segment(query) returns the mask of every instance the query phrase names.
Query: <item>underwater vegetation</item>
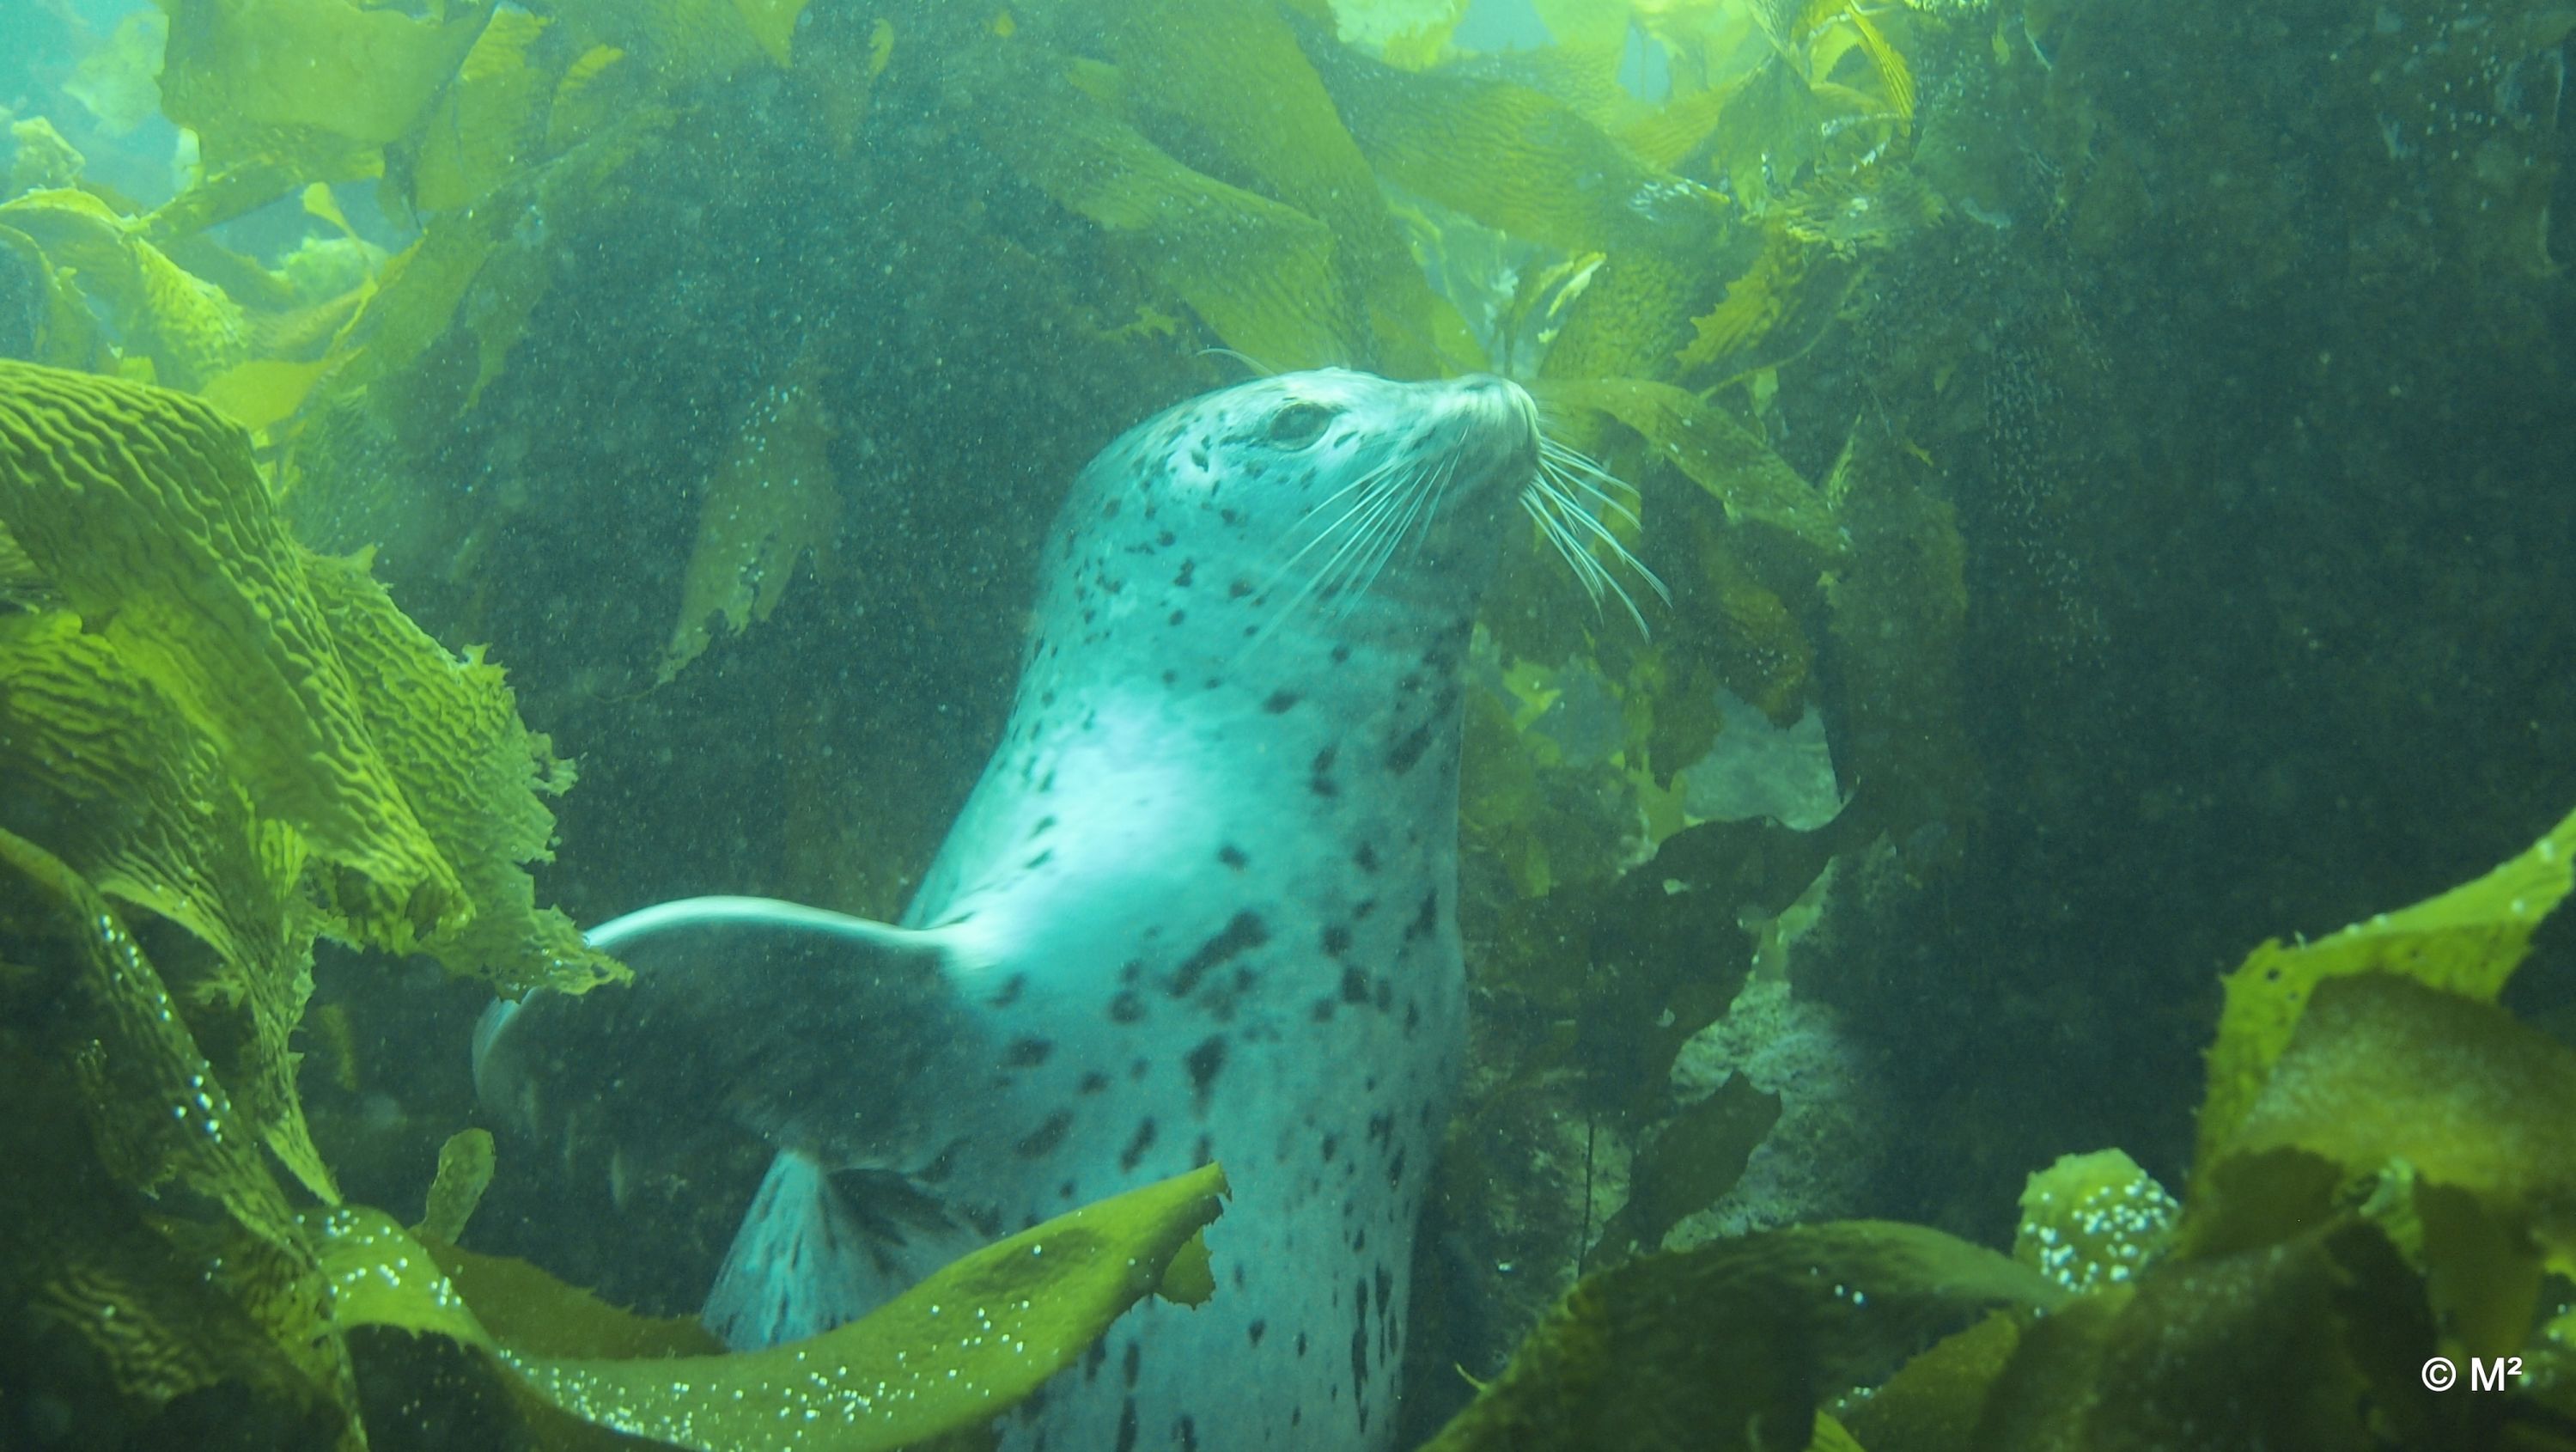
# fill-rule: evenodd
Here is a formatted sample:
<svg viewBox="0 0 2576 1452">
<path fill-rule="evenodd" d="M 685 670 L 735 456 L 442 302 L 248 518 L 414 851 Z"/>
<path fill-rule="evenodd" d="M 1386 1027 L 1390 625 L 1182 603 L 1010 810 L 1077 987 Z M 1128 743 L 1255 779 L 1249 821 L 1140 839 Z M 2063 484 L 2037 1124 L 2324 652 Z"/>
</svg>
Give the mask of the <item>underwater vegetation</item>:
<svg viewBox="0 0 2576 1452">
<path fill-rule="evenodd" d="M 0 360 L 0 526 L 10 544 L 13 609 L 0 617 L 0 865 L 0 1046 L 11 1095 L 4 1273 L 12 1440 L 157 1445 L 213 1434 L 276 1446 L 367 1446 L 366 1400 L 424 1375 L 424 1340 L 362 1340 L 376 1326 L 440 1338 L 471 1355 L 489 1417 L 477 1445 L 563 1445 L 587 1422 L 696 1448 L 794 1444 L 791 1431 L 829 1416 L 838 1446 L 895 1447 L 982 1422 L 1033 1390 L 1145 1293 L 1198 1300 L 1214 1289 L 1192 1236 L 1217 1213 L 1225 1182 L 1215 1166 L 1065 1216 L 969 1256 L 857 1324 L 772 1353 L 727 1357 L 695 1323 L 652 1324 L 600 1304 L 527 1266 L 454 1248 L 494 1169 L 491 1136 L 475 1128 L 448 1141 L 418 1229 L 343 1199 L 307 1125 L 290 1042 L 308 1000 L 316 936 L 431 956 L 452 972 L 513 989 L 580 991 L 625 971 L 534 899 L 522 862 L 545 855 L 553 823 L 538 794 L 567 788 L 570 770 L 521 724 L 498 667 L 447 653 L 401 613 L 358 560 L 314 555 L 282 528 L 240 430 L 199 400 L 156 387 Z"/>
<path fill-rule="evenodd" d="M 408 1205 L 469 1113 L 463 1031 L 483 990 L 613 975 L 570 928 L 658 897 L 752 887 L 882 918 L 896 913 L 1006 709 L 1037 538 L 1067 478 L 1119 428 L 1241 366 L 1511 372 L 1617 480 L 1599 523 L 1671 590 L 1664 605 L 1591 541 L 1646 620 L 1580 591 L 1536 527 L 1488 599 L 1468 709 L 1464 906 L 1478 1035 L 1425 1262 L 1407 1436 L 1430 1439 L 1481 1376 L 1499 1380 L 1446 1437 L 1506 1438 L 1608 1405 L 1752 1427 L 1746 1445 L 1795 1446 L 1819 1406 L 1860 1446 L 2176 1445 L 2166 1394 L 2227 1370 L 2319 1390 L 2258 1409 L 2311 1446 L 2549 1436 L 2558 1424 L 2554 1151 L 2504 1137 L 2559 1099 L 2546 986 L 2517 1030 L 2490 1003 L 2519 950 L 2442 923 L 2443 982 L 2322 989 L 2304 1015 L 2215 970 L 2267 932 L 2350 920 L 2459 878 L 2576 789 L 2556 723 L 2576 715 L 2575 517 L 2556 492 L 2576 470 L 2565 0 L 2126 4 L 2126 0 L 1533 0 L 1546 45 L 1472 47 L 1473 6 L 1274 0 L 981 4 L 854 0 L 165 0 L 105 33 L 47 6 L 0 75 L 36 109 L 0 120 L 0 355 L 0 488 L 0 795 L 12 1164 L 5 1293 L 69 1336 L 10 1343 L 102 1442 L 222 1423 L 274 1442 L 418 1425 L 425 1439 L 574 1436 L 463 1320 L 335 1321 L 334 1269 L 432 1255 L 497 1345 L 578 1359 L 615 1340 L 524 1341 L 451 1244 L 533 1256 L 614 1301 L 677 1311 L 707 1280 L 749 1181 L 720 1163 L 551 1201 L 500 1162 L 475 1215 L 433 1213 L 416 1256 L 353 1204 Z M 2122 1144 L 2033 1187 L 2024 1269 L 1860 1214 L 1989 1236 L 2002 1187 L 2073 1146 Z M 2514 1064 L 2489 1140 L 2428 1143 L 2445 1055 Z M 2469 1410 L 2407 1390 L 2424 1346 L 2528 1359 L 2517 1394 Z M 1842 1088 L 1705 1066 L 1713 1049 L 1796 1023 Z M 1781 1278 L 1830 1259 L 1886 1318 Z M 2063 1254 L 2106 1195 L 2137 1233 Z M 1894 1105 L 1902 1121 L 1864 1140 L 1809 1129 Z M 1682 1356 L 1725 1356 L 1743 1378 L 1659 1379 Z M 2301 1108 L 2327 1092 L 2372 1110 L 2335 1129 Z M 178 182 L 141 145 L 184 127 Z"/>
<path fill-rule="evenodd" d="M 2522 855 L 2453 892 L 2294 947 L 2267 941 L 2228 976 L 2189 1185 L 2179 1202 L 2120 1150 L 2067 1156 L 2027 1181 L 2011 1258 L 1919 1226 L 1854 1220 L 1768 1230 L 1634 1261 L 1580 1282 L 1430 1448 L 1538 1447 L 1903 1449 L 2562 1447 L 2576 1445 L 2576 1316 L 2567 1305 L 2576 1248 L 2576 1166 L 2564 1128 L 2576 1106 L 2576 1050 L 2520 1024 L 2494 1003 L 2576 874 L 2576 813 Z M 2464 1376 L 2486 1367 L 2482 1390 L 2461 1396 L 2426 1373 L 2435 1358 Z"/>
</svg>

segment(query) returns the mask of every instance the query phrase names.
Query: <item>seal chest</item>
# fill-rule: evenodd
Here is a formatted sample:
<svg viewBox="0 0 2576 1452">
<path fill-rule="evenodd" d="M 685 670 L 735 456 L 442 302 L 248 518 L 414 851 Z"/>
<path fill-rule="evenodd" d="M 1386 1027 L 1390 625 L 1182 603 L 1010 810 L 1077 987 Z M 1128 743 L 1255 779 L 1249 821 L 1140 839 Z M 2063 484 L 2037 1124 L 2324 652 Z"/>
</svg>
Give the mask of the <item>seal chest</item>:
<svg viewBox="0 0 2576 1452">
<path fill-rule="evenodd" d="M 1035 625 L 1008 729 L 899 928 L 748 899 L 701 899 L 647 910 L 595 933 L 639 969 L 626 1003 L 540 999 L 492 1024 L 477 1072 L 486 1096 L 541 1122 L 585 1100 L 566 1065 L 713 1058 L 684 1102 L 720 1101 L 783 1147 L 708 1303 L 707 1319 L 735 1345 L 772 1344 L 852 1318 L 973 1244 L 1213 1159 L 1225 1164 L 1235 1197 L 1207 1235 L 1219 1294 L 1197 1309 L 1147 1302 L 1007 1425 L 1014 1446 L 1377 1448 L 1392 1436 L 1412 1234 L 1464 1053 L 1464 987 L 1455 912 L 1461 678 L 1476 602 L 1538 456 L 1534 411 L 1521 390 L 1496 378 L 1407 385 L 1337 370 L 1260 380 L 1197 399 L 1132 429 L 1083 471 L 1050 540 Z M 667 1139 L 670 1104 L 627 1086 L 584 1122 Z"/>
</svg>

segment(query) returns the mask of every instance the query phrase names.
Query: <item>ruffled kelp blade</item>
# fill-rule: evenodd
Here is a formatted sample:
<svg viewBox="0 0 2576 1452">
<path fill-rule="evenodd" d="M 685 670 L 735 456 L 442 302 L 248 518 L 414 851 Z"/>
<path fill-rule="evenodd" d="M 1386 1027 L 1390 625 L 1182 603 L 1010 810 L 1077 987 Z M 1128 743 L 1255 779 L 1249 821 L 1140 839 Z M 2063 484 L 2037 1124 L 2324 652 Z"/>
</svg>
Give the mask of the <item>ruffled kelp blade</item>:
<svg viewBox="0 0 2576 1452">
<path fill-rule="evenodd" d="M 557 912 L 537 907 L 524 863 L 547 857 L 554 820 L 541 799 L 570 785 L 570 767 L 522 723 L 500 670 L 471 653 L 455 657 L 399 612 L 363 562 L 316 556 L 290 536 L 239 428 L 201 400 L 159 388 L 0 360 L 0 528 L 65 614 L 41 645 L 54 657 L 82 649 L 98 660 L 56 673 L 54 697 L 13 708 L 131 720 L 115 739 L 152 747 L 153 759 L 118 764 L 124 811 L 141 811 L 137 782 L 190 783 L 187 799 L 245 804 L 254 836 L 286 828 L 327 870 L 304 875 L 335 933 L 397 951 L 427 951 L 453 970 L 513 992 L 541 982 L 576 990 L 620 973 Z M 204 925 L 253 906 L 224 882 L 198 892 L 172 872 L 149 893 L 102 876 L 101 886 L 179 919 L 235 960 L 248 932 L 208 936 Z M 23 765 L 35 777 L 63 776 L 74 759 L 59 754 Z"/>
<path fill-rule="evenodd" d="M 480 1353 L 525 1400 L 619 1432 L 710 1452 L 797 1448 L 873 1452 L 979 1427 L 1020 1401 L 1079 1356 L 1122 1313 L 1150 1292 L 1191 1303 L 1210 1292 L 1199 1232 L 1219 1214 L 1227 1183 L 1213 1164 L 1068 1214 L 968 1255 L 858 1322 L 796 1343 L 722 1355 L 689 1323 L 658 1322 L 616 1311 L 527 1267 L 416 1238 L 380 1211 L 350 1208 L 310 1216 L 341 1329 L 380 1325 L 444 1337 Z"/>
</svg>

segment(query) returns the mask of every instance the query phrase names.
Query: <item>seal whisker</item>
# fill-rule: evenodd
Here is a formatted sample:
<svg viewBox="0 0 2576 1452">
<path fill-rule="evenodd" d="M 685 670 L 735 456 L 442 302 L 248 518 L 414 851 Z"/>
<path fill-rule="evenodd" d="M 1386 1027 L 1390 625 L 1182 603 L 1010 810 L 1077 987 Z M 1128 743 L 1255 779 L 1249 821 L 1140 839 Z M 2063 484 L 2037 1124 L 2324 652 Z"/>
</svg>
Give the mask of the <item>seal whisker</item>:
<svg viewBox="0 0 2576 1452">
<path fill-rule="evenodd" d="M 1573 541 L 1545 503 L 1534 493 L 1524 493 L 1520 501 L 1524 509 L 1538 525 L 1551 548 L 1572 568 L 1576 581 L 1599 612 L 1602 597 L 1601 570 L 1599 563 Z"/>
<path fill-rule="evenodd" d="M 1561 492 L 1562 477 L 1543 475 L 1540 487 L 1551 492 L 1565 517 L 1578 524 L 1607 546 L 1616 559 L 1640 575 L 1668 606 L 1672 601 L 1669 590 L 1597 517 Z"/>
<path fill-rule="evenodd" d="M 1308 554 L 1338 532 L 1356 516 L 1368 510 L 1381 492 L 1378 487 L 1398 465 L 1391 459 L 1320 501 L 1306 512 L 1310 518 L 1355 491 L 1366 491 L 1337 517 L 1325 525 L 1276 567 L 1262 585 L 1261 593 L 1266 595 Z"/>
<path fill-rule="evenodd" d="M 1211 346 L 1200 350 L 1200 356 L 1219 356 L 1231 359 L 1243 365 L 1256 377 L 1265 378 L 1277 376 L 1278 370 L 1243 352 L 1229 347 Z"/>
<path fill-rule="evenodd" d="M 1393 459 L 1371 471 L 1364 479 L 1332 497 L 1366 485 L 1366 492 L 1276 569 L 1260 593 L 1266 596 L 1297 562 L 1337 533 L 1344 536 L 1332 552 L 1288 601 L 1281 605 L 1246 645 L 1238 660 L 1259 648 L 1336 574 L 1355 548 L 1368 538 L 1375 522 L 1407 491 L 1408 483 L 1398 472 L 1405 462 Z"/>
<path fill-rule="evenodd" d="M 1640 517 L 1623 502 L 1591 481 L 1597 480 L 1614 485 L 1632 495 L 1638 492 L 1634 486 L 1612 474 L 1590 457 L 1558 441 L 1541 437 L 1542 464 L 1554 466 L 1551 473 L 1559 480 L 1573 486 L 1629 520 L 1632 525 L 1643 526 Z"/>
<path fill-rule="evenodd" d="M 1370 592 L 1385 567 L 1409 538 L 1417 549 L 1426 531 L 1415 531 L 1417 518 L 1426 522 L 1437 515 L 1438 502 L 1456 471 L 1458 454 L 1452 453 L 1444 457 L 1431 484 L 1426 489 L 1417 482 L 1409 486 L 1411 498 L 1401 519 L 1383 533 L 1382 544 L 1376 551 L 1365 578 L 1341 603 L 1340 612 L 1346 615 L 1356 602 Z"/>
<path fill-rule="evenodd" d="M 1383 496 L 1382 505 L 1365 520 L 1358 533 L 1366 538 L 1366 545 L 1351 559 L 1344 583 L 1357 582 L 1352 588 L 1342 589 L 1336 617 L 1346 615 L 1356 601 L 1369 591 L 1377 576 L 1410 529 L 1426 492 L 1422 486 L 1425 470 L 1417 467 L 1400 480 L 1393 480 Z"/>
<path fill-rule="evenodd" d="M 1587 530 L 1608 543 L 1618 559 L 1645 578 L 1668 605 L 1671 599 L 1665 586 L 1586 510 L 1562 492 L 1558 485 L 1542 473 L 1521 496 L 1525 507 L 1536 518 L 1558 552 L 1569 562 L 1599 614 L 1604 590 L 1616 597 L 1644 637 L 1652 634 L 1632 596 L 1595 556 L 1568 520 L 1579 521 Z"/>
</svg>

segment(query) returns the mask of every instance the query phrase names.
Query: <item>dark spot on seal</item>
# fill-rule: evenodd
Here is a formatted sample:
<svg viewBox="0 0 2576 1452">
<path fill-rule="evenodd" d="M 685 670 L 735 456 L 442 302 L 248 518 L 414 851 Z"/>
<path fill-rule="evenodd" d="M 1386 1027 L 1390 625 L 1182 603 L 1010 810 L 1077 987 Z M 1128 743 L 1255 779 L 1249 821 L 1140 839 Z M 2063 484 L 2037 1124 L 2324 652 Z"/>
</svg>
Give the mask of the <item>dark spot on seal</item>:
<svg viewBox="0 0 2576 1452">
<path fill-rule="evenodd" d="M 1296 706 L 1301 698 L 1299 693 L 1282 689 L 1271 694 L 1264 702 L 1263 709 L 1270 714 L 1282 714 Z"/>
<path fill-rule="evenodd" d="M 1018 1001 L 1026 986 L 1026 974 L 1012 974 L 988 1000 L 991 1007 L 1006 1007 Z"/>
<path fill-rule="evenodd" d="M 1192 1168 L 1203 1167 L 1214 1159 L 1212 1137 L 1202 1133 L 1194 1142 L 1192 1153 Z M 1238 1263 L 1236 1269 L 1238 1279 L 1237 1284 L 1241 1285 L 1242 1266 Z"/>
<path fill-rule="evenodd" d="M 1109 1080 L 1107 1075 L 1097 1070 L 1090 1070 L 1083 1074 L 1077 1084 L 1077 1092 L 1086 1095 L 1097 1094 L 1106 1090 Z"/>
<path fill-rule="evenodd" d="M 1339 1135 L 1327 1133 L 1321 1143 L 1321 1159 L 1328 1164 L 1337 1156 L 1339 1145 Z"/>
<path fill-rule="evenodd" d="M 1130 1396 L 1124 1400 L 1114 1446 L 1116 1452 L 1135 1452 L 1139 1431 L 1139 1421 L 1134 1398 Z M 1131 1358 L 1135 1352 L 1136 1346 L 1132 1342 L 1129 1347 Z M 1131 1372 L 1130 1386 L 1133 1380 Z"/>
<path fill-rule="evenodd" d="M 1027 860 L 1023 867 L 1027 869 L 1033 869 L 1042 866 L 1052 858 L 1052 847 L 1039 852 Z"/>
<path fill-rule="evenodd" d="M 1038 1037 L 1023 1037 L 1012 1042 L 1006 1050 L 1004 1061 L 1008 1067 L 1019 1068 L 1035 1067 L 1043 1063 L 1052 1053 L 1054 1046 L 1051 1040 Z"/>
<path fill-rule="evenodd" d="M 1227 593 L 1230 600 L 1240 599 L 1253 594 L 1255 586 L 1246 579 L 1238 577 L 1229 584 Z"/>
<path fill-rule="evenodd" d="M 1337 1007 L 1336 1001 L 1328 996 L 1314 1001 L 1310 1013 L 1311 1019 L 1315 1022 L 1322 1023 L 1331 1021 L 1335 1014 Z"/>
<path fill-rule="evenodd" d="M 1247 911 L 1237 913 L 1222 931 L 1202 944 L 1177 968 L 1168 991 L 1175 998 L 1189 997 L 1209 970 L 1243 953 L 1266 943 L 1269 939 L 1268 929 L 1260 917 Z"/>
<path fill-rule="evenodd" d="M 1194 1418 L 1184 1414 L 1175 1422 L 1175 1431 L 1179 1446 L 1179 1452 L 1198 1452 L 1198 1443 L 1195 1431 Z"/>
<path fill-rule="evenodd" d="M 1257 1348 L 1266 1333 L 1266 1320 L 1256 1319 L 1248 1327 L 1248 1338 L 1251 1345 Z"/>
<path fill-rule="evenodd" d="M 1125 1348 L 1122 1359 L 1122 1376 L 1125 1385 L 1131 1389 L 1137 1384 L 1141 1367 L 1141 1343 L 1131 1340 Z"/>
<path fill-rule="evenodd" d="M 1176 535 L 1171 531 L 1167 529 L 1158 532 L 1157 542 L 1160 547 L 1168 547 L 1176 542 Z"/>
<path fill-rule="evenodd" d="M 1302 1331 L 1297 1334 L 1295 1342 L 1295 1354 L 1301 1358 L 1306 1354 L 1308 1347 L 1308 1335 Z"/>
<path fill-rule="evenodd" d="M 1149 1116 L 1140 1121 L 1129 1142 L 1120 1155 L 1119 1162 L 1122 1171 L 1133 1172 L 1155 1140 L 1157 1132 L 1155 1120 Z"/>
<path fill-rule="evenodd" d="M 1403 1179 L 1406 1158 L 1404 1149 L 1398 1148 L 1388 1165 L 1388 1183 L 1391 1188 L 1400 1186 Z"/>
<path fill-rule="evenodd" d="M 1121 501 L 1113 497 L 1104 503 L 1102 513 L 1105 518 L 1115 518 L 1120 511 Z"/>
<path fill-rule="evenodd" d="M 1186 612 L 1182 610 L 1174 610 L 1168 618 L 1168 625 L 1176 627 L 1182 625 L 1186 618 Z"/>
<path fill-rule="evenodd" d="M 1050 815 L 1041 818 L 1031 829 L 1029 836 L 1032 840 L 1050 830 L 1056 825 L 1058 819 Z"/>
<path fill-rule="evenodd" d="M 1377 899 L 1373 898 L 1364 899 L 1354 906 L 1353 913 L 1354 920 L 1364 920 L 1374 913 L 1377 903 Z"/>
<path fill-rule="evenodd" d="M 1413 920 L 1405 929 L 1404 936 L 1407 941 L 1433 933 L 1437 929 L 1439 918 L 1439 901 L 1436 887 L 1424 897 Z"/>
<path fill-rule="evenodd" d="M 1390 979 L 1380 975 L 1374 982 L 1373 1000 L 1376 1008 L 1383 1013 L 1392 1011 L 1392 991 Z"/>
<path fill-rule="evenodd" d="M 1237 871 L 1243 870 L 1248 864 L 1248 856 L 1238 847 L 1230 843 L 1222 846 L 1217 855 L 1221 863 Z"/>
<path fill-rule="evenodd" d="M 1414 1036 L 1419 1028 L 1421 1016 L 1418 1002 L 1408 999 L 1403 1030 L 1405 1036 L 1409 1038 Z"/>
<path fill-rule="evenodd" d="M 1367 1003 L 1369 996 L 1369 986 L 1366 976 L 1356 967 L 1345 967 L 1340 980 L 1340 995 L 1343 1002 L 1355 1004 Z"/>
<path fill-rule="evenodd" d="M 1075 1199 L 1077 1190 L 1076 1182 L 1070 1180 L 1065 1180 L 1058 1186 L 1058 1196 L 1061 1201 L 1069 1202 Z"/>
<path fill-rule="evenodd" d="M 1352 1388 L 1356 1402 L 1362 1395 L 1368 1378 L 1368 1363 L 1366 1325 L 1370 1287 L 1363 1278 L 1356 1286 L 1355 1323 L 1351 1339 Z"/>
<path fill-rule="evenodd" d="M 1108 1008 L 1108 1015 L 1112 1021 L 1123 1024 L 1132 1024 L 1140 1021 L 1146 1012 L 1139 996 L 1131 991 L 1123 991 L 1113 997 Z"/>
<path fill-rule="evenodd" d="M 1188 588 L 1193 584 L 1194 568 L 1194 560 L 1185 560 L 1172 581 L 1173 586 L 1177 588 Z"/>
<path fill-rule="evenodd" d="M 1379 870 L 1380 862 L 1372 843 L 1362 842 L 1354 854 L 1354 862 L 1364 872 L 1373 873 Z"/>
<path fill-rule="evenodd" d="M 1072 1124 L 1073 1116 L 1069 1110 L 1057 1110 L 1038 1129 L 1014 1142 L 1014 1152 L 1023 1158 L 1041 1158 L 1051 1153 L 1060 1145 Z"/>
<path fill-rule="evenodd" d="M 1415 766 L 1431 742 L 1431 724 L 1425 721 L 1396 743 L 1388 755 L 1387 764 L 1391 771 L 1398 775 L 1406 774 Z"/>
<path fill-rule="evenodd" d="M 1085 1351 L 1083 1357 L 1083 1370 L 1086 1383 L 1096 1381 L 1097 1375 L 1107 1358 L 1108 1348 L 1105 1340 L 1095 1340 Z"/>
<path fill-rule="evenodd" d="M 1143 1058 L 1137 1058 L 1131 1064 L 1129 1071 L 1129 1078 L 1133 1081 L 1142 1081 L 1148 1074 L 1150 1070 L 1150 1062 Z"/>
<path fill-rule="evenodd" d="M 1350 950 L 1353 938 L 1352 931 L 1346 926 L 1338 923 L 1329 925 L 1324 930 L 1322 936 L 1322 947 L 1328 957 L 1340 958 Z"/>
<path fill-rule="evenodd" d="M 1352 647 L 1347 643 L 1340 643 L 1335 645 L 1330 653 L 1330 658 L 1334 664 L 1346 663 L 1352 654 Z"/>
<path fill-rule="evenodd" d="M 1204 1040 L 1187 1053 L 1184 1060 L 1194 1091 L 1203 1107 L 1216 1077 L 1223 1067 L 1227 1053 L 1227 1042 L 1221 1034 Z"/>
</svg>

